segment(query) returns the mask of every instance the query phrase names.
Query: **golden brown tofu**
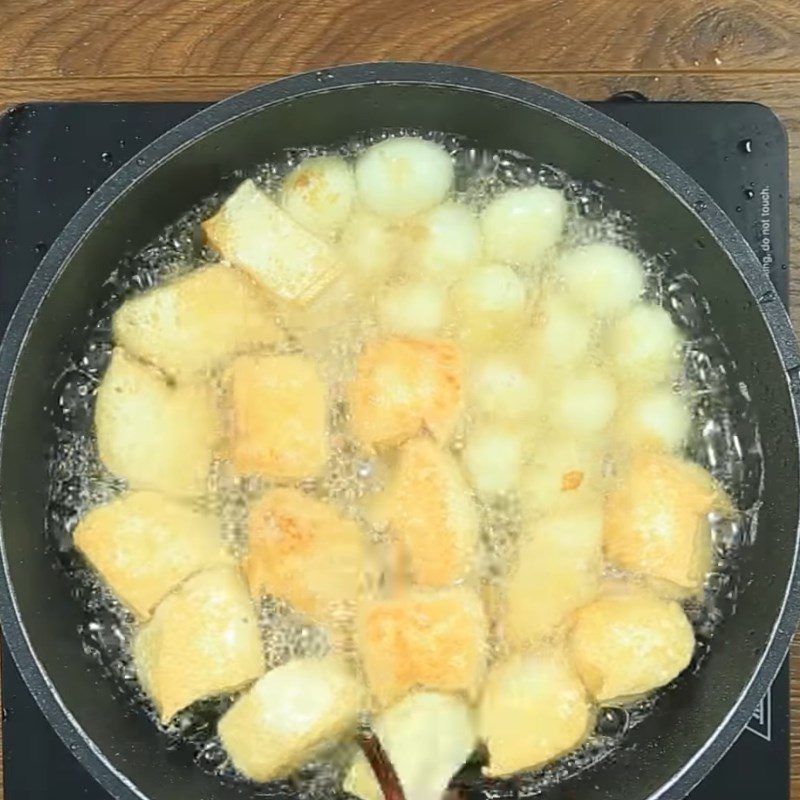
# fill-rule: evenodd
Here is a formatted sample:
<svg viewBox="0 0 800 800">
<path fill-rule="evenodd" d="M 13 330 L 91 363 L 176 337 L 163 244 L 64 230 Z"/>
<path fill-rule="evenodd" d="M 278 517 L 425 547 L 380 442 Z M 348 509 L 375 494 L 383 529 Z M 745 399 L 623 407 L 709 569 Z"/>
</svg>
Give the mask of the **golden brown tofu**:
<svg viewBox="0 0 800 800">
<path fill-rule="evenodd" d="M 489 766 L 483 771 L 490 776 L 499 776 L 538 767 L 576 747 L 589 733 L 593 724 L 593 714 L 582 683 L 564 654 L 558 649 L 547 649 L 513 657 L 492 667 L 487 677 L 480 703 L 478 729 L 479 737 L 485 741 L 489 751 Z"/>
<path fill-rule="evenodd" d="M 662 599 L 648 591 L 631 587 L 614 587 L 576 614 L 569 640 L 572 657 L 586 687 L 599 703 L 631 699 L 667 684 L 689 665 L 695 645 L 693 630 L 681 606 L 675 601 Z"/>
<path fill-rule="evenodd" d="M 366 565 L 365 536 L 356 522 L 345 517 L 334 507 L 293 488 L 269 490 L 250 510 L 248 526 L 248 551 L 244 561 L 244 570 L 252 595 L 272 594 L 289 602 L 298 610 L 316 619 L 326 619 L 344 606 L 352 605 L 365 587 L 367 569 Z"/>
<path fill-rule="evenodd" d="M 139 631 L 134 642 L 134 660 L 140 682 L 154 704 L 163 723 L 167 722 L 180 710 L 200 699 L 236 691 L 258 678 L 266 668 L 255 610 L 240 574 L 233 567 L 221 567 L 197 573 L 164 598 L 156 608 L 151 619 Z"/>
<path fill-rule="evenodd" d="M 202 494 L 206 490 L 208 475 L 220 434 L 220 420 L 210 387 L 198 383 L 169 385 L 158 371 L 134 359 L 121 348 L 116 348 L 98 390 L 95 409 L 95 426 L 99 459 L 116 476 L 128 482 L 131 488 L 157 490 L 168 494 L 189 496 Z"/>
<path fill-rule="evenodd" d="M 327 433 L 327 390 L 312 361 L 297 355 L 252 355 L 238 357 L 227 371 L 227 394 L 229 410 L 229 454 L 235 470 L 241 474 L 259 474 L 278 479 L 300 479 L 317 475 L 324 467 L 328 456 Z"/>
<path fill-rule="evenodd" d="M 453 432 L 461 409 L 462 389 L 462 358 L 456 345 L 445 340 L 396 337 L 368 343 L 359 358 L 356 377 L 349 386 L 348 394 L 352 431 L 365 446 L 394 446 L 427 429 L 438 441 L 447 441 Z"/>
<path fill-rule="evenodd" d="M 219 722 L 218 729 L 221 741 L 239 772 L 253 780 L 262 782 L 285 776 L 310 757 L 317 748 L 327 742 L 332 742 L 355 726 L 363 698 L 363 689 L 356 677 L 340 658 L 330 656 L 323 658 L 314 658 L 295 660 L 269 671 L 245 694 L 239 698 Z"/>
<path fill-rule="evenodd" d="M 123 304 L 113 317 L 114 340 L 135 356 L 158 367 L 174 378 L 182 380 L 197 378 L 221 365 L 232 356 L 281 341 L 282 333 L 275 321 L 275 311 L 265 292 L 242 271 L 228 266 L 205 266 L 134 297 Z"/>
<path fill-rule="evenodd" d="M 428 436 L 421 436 L 406 443 L 401 449 L 396 472 L 387 493 L 387 519 L 401 556 L 408 564 L 415 582 L 424 586 L 439 587 L 451 584 L 465 577 L 472 568 L 476 553 L 479 524 L 478 514 L 472 495 L 455 458 Z"/>
<path fill-rule="evenodd" d="M 365 674 L 374 699 L 379 706 L 390 704 L 417 686 L 447 692 L 464 692 L 470 697 L 475 697 L 484 674 L 487 656 L 487 625 L 482 603 L 474 591 L 464 588 L 453 588 L 434 592 L 416 591 L 365 604 L 359 616 L 357 636 L 359 650 Z"/>
<path fill-rule="evenodd" d="M 707 516 L 713 509 L 728 506 L 723 492 L 700 466 L 666 454 L 642 453 L 634 457 L 617 487 L 607 497 L 604 528 L 604 546 L 606 557 L 614 564 L 624 569 L 670 585 L 683 594 L 697 593 L 700 589 L 711 564 L 712 542 Z"/>
<path fill-rule="evenodd" d="M 182 502 L 154 492 L 134 491 L 91 510 L 79 523 L 74 534 L 75 545 L 86 557 L 117 597 L 140 618 L 147 618 L 154 607 L 168 592 L 190 575 L 207 568 L 232 563 L 221 538 L 219 520 Z"/>
<path fill-rule="evenodd" d="M 331 244 L 313 235 L 276 204 L 250 180 L 245 180 L 225 202 L 219 212 L 202 224 L 202 229 L 209 243 L 229 262 L 247 271 L 275 297 L 284 300 L 305 304 L 326 288 L 341 273 L 341 267 Z"/>
<path fill-rule="evenodd" d="M 518 554 L 508 579 L 506 605 L 503 628 L 507 643 L 514 649 L 522 649 L 557 631 L 572 613 L 595 596 L 599 590 L 602 561 L 602 538 L 603 520 L 602 505 L 598 502 L 559 511 L 534 523 L 520 545 Z"/>
</svg>

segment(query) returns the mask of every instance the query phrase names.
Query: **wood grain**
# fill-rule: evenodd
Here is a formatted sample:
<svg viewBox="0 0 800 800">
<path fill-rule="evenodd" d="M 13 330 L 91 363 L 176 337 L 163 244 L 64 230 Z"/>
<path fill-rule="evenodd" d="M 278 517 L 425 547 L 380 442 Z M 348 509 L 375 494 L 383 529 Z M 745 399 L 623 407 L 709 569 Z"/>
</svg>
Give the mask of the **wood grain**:
<svg viewBox="0 0 800 800">
<path fill-rule="evenodd" d="M 6 0 L 0 6 L 0 75 L 39 77 L 111 77 L 149 75 L 226 76 L 293 72 L 361 60 L 432 60 L 477 65 L 502 71 L 593 72 L 672 70 L 800 70 L 800 4 L 786 0 L 737 0 L 733 2 L 684 0 L 446 0 L 244 0 L 48 0 Z"/>
<path fill-rule="evenodd" d="M 800 252 L 800 2 L 796 0 L 565 0 L 283 0 L 58 0 L 0 0 L 0 107 L 33 100 L 212 100 L 284 74 L 343 63 L 373 60 L 429 60 L 466 64 L 512 73 L 584 99 L 601 99 L 621 89 L 637 89 L 653 99 L 759 101 L 773 108 L 789 130 L 792 252 Z M 800 800 L 800 639 L 792 647 L 792 800 Z M 794 324 L 800 327 L 800 268 L 790 273 Z"/>
</svg>

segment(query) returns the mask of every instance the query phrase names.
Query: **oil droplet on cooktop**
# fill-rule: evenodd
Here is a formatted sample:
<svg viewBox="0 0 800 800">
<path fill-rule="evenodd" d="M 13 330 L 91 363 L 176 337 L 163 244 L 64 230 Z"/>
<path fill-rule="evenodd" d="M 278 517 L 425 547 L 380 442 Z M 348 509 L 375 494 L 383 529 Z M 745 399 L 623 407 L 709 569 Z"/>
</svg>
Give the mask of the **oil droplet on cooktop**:
<svg viewBox="0 0 800 800">
<path fill-rule="evenodd" d="M 696 211 L 699 212 L 706 210 L 707 206 L 706 202 L 701 199 L 697 199 L 699 200 L 694 201 L 693 206 Z"/>
<path fill-rule="evenodd" d="M 47 244 L 44 242 L 38 242 L 34 247 L 34 251 L 38 256 L 44 255 L 47 249 Z"/>
<path fill-rule="evenodd" d="M 113 154 L 107 151 L 103 151 L 100 156 L 103 162 L 108 164 L 113 163 L 114 159 Z"/>
<path fill-rule="evenodd" d="M 753 152 L 753 142 L 751 138 L 746 138 L 741 140 L 738 144 L 739 149 L 744 153 L 749 154 Z"/>
<path fill-rule="evenodd" d="M 752 199 L 755 195 L 753 189 L 747 188 L 744 191 L 744 195 L 746 199 Z"/>
</svg>

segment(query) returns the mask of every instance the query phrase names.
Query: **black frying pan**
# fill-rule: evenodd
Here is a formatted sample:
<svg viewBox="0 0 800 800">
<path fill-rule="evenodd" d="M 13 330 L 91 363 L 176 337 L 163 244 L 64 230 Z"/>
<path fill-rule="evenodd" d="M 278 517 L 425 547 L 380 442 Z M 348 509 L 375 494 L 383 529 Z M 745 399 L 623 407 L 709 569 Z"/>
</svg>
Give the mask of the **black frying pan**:
<svg viewBox="0 0 800 800">
<path fill-rule="evenodd" d="M 100 286 L 124 253 L 140 249 L 163 227 L 203 197 L 233 184 L 229 176 L 287 147 L 342 140 L 361 130 L 407 126 L 459 133 L 492 148 L 511 148 L 563 168 L 571 177 L 598 180 L 606 186 L 609 204 L 635 216 L 644 248 L 650 252 L 675 251 L 672 261 L 693 274 L 709 303 L 713 322 L 736 360 L 742 379 L 748 384 L 760 425 L 765 463 L 758 537 L 742 558 L 739 610 L 721 624 L 702 670 L 683 677 L 627 739 L 627 746 L 614 758 L 546 791 L 546 797 L 585 799 L 681 798 L 706 774 L 737 736 L 783 661 L 799 614 L 797 561 L 799 476 L 797 403 L 800 398 L 800 355 L 786 314 L 759 263 L 731 222 L 696 184 L 657 150 L 618 124 L 579 103 L 528 83 L 481 71 L 437 65 L 385 64 L 352 66 L 295 77 L 248 91 L 203 111 L 157 140 L 104 184 L 79 211 L 49 251 L 24 294 L 0 349 L 0 391 L 3 397 L 0 484 L 3 571 L 0 580 L 0 617 L 6 640 L 29 687 L 49 721 L 90 773 L 118 800 L 214 800 L 247 795 L 250 789 L 223 785 L 192 765 L 188 755 L 167 751 L 150 720 L 130 712 L 112 697 L 106 680 L 82 652 L 76 629 L 83 613 L 69 595 L 68 583 L 53 569 L 44 534 L 47 485 L 45 458 L 51 422 L 47 410 L 52 398 L 52 370 L 71 333 L 82 326 L 101 293 Z M 511 783 L 500 786 L 508 798 L 516 795 Z"/>
</svg>

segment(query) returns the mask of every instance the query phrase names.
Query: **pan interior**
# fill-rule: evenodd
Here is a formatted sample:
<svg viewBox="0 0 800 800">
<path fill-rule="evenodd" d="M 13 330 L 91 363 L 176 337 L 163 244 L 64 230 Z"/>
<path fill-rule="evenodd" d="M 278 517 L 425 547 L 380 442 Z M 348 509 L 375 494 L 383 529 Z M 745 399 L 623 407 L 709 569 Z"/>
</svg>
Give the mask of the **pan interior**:
<svg viewBox="0 0 800 800">
<path fill-rule="evenodd" d="M 222 785 L 193 768 L 186 753 L 165 751 L 147 720 L 127 712 L 109 693 L 105 677 L 88 666 L 75 633 L 82 616 L 66 585 L 53 571 L 43 531 L 47 487 L 46 456 L 52 422 L 48 415 L 58 354 L 70 347 L 99 300 L 102 284 L 124 255 L 138 250 L 185 210 L 221 187 L 230 187 L 236 171 L 269 159 L 285 148 L 345 139 L 361 131 L 413 124 L 422 129 L 457 131 L 491 149 L 510 149 L 536 154 L 537 160 L 558 165 L 574 178 L 604 183 L 610 204 L 637 219 L 637 234 L 645 250 L 655 253 L 672 251 L 672 260 L 696 280 L 699 293 L 709 299 L 709 316 L 736 360 L 741 378 L 749 386 L 764 445 L 764 484 L 758 536 L 741 564 L 743 590 L 736 615 L 722 623 L 703 669 L 666 694 L 652 715 L 631 733 L 629 750 L 568 785 L 582 797 L 648 797 L 680 769 L 716 730 L 757 665 L 779 613 L 794 557 L 798 476 L 792 411 L 784 373 L 769 333 L 743 280 L 733 269 L 728 256 L 694 215 L 654 177 L 612 146 L 545 111 L 495 96 L 446 88 L 407 86 L 367 86 L 298 97 L 242 117 L 196 140 L 124 193 L 98 222 L 72 256 L 42 304 L 19 359 L 6 417 L 0 474 L 4 495 L 2 522 L 10 575 L 31 644 L 66 706 L 111 764 L 150 798 L 235 797 L 245 790 Z M 558 797 L 566 788 L 555 786 L 545 792 Z"/>
</svg>

